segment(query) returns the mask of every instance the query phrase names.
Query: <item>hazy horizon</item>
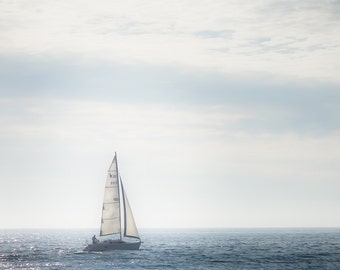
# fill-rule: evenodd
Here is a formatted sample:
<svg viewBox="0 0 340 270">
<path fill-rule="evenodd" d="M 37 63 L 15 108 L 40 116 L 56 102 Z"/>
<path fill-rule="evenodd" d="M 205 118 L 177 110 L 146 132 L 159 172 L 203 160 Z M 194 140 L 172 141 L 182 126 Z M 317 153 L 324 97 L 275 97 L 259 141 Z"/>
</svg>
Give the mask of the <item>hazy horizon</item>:
<svg viewBox="0 0 340 270">
<path fill-rule="evenodd" d="M 301 230 L 307 229 L 305 230 L 312 229 L 310 230 L 317 229 L 340 229 L 340 227 L 334 227 L 330 226 L 326 227 L 295 227 L 291 226 L 293 227 L 140 227 L 137 229 L 141 231 L 148 230 L 263 230 L 277 230 L 284 229 L 282 230 L 297 229 L 295 230 L 303 229 Z M 24 227 L 20 228 L 20 227 L 16 228 L 12 227 L 13 228 L 0 228 L 0 230 L 95 230 L 99 231 L 99 227 L 30 227 Z M 106 237 L 108 236 L 104 236 L 102 237 Z"/>
</svg>

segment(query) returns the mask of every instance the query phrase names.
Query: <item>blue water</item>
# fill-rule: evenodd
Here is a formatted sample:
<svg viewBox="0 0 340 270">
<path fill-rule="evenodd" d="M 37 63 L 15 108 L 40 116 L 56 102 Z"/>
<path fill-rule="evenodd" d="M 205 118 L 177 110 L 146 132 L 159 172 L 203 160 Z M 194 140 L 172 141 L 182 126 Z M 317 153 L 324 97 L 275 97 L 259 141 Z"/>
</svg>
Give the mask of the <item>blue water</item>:
<svg viewBox="0 0 340 270">
<path fill-rule="evenodd" d="M 0 230 L 0 269 L 240 269 L 244 270 L 269 269 L 340 269 L 340 229 L 236 229 L 154 230 L 141 230 L 141 236 L 144 242 L 139 251 L 117 251 L 102 253 L 82 253 L 86 240 L 90 240 L 94 230 Z"/>
</svg>

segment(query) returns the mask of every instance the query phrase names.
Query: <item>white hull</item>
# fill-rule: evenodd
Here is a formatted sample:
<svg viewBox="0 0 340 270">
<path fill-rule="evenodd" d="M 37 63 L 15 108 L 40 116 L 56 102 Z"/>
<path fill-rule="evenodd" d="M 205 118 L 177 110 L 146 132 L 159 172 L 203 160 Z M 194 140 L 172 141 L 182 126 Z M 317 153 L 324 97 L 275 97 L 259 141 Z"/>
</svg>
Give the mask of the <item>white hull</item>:
<svg viewBox="0 0 340 270">
<path fill-rule="evenodd" d="M 93 244 L 89 244 L 84 250 L 85 251 L 100 251 L 119 250 L 137 250 L 140 248 L 141 242 L 127 242 L 119 240 L 107 240 Z"/>
</svg>

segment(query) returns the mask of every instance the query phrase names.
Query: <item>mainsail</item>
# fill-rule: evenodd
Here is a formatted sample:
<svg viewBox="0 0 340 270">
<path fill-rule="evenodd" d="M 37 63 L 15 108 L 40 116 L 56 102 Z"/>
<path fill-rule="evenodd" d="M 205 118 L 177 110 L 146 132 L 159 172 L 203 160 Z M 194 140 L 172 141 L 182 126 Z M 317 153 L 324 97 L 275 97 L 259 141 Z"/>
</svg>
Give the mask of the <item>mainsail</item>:
<svg viewBox="0 0 340 270">
<path fill-rule="evenodd" d="M 104 193 L 104 197 L 102 210 L 102 214 L 100 234 L 101 236 L 121 233 L 121 223 L 120 204 L 118 172 L 117 159 L 116 154 L 113 160 L 108 171 L 107 176 Z"/>
</svg>

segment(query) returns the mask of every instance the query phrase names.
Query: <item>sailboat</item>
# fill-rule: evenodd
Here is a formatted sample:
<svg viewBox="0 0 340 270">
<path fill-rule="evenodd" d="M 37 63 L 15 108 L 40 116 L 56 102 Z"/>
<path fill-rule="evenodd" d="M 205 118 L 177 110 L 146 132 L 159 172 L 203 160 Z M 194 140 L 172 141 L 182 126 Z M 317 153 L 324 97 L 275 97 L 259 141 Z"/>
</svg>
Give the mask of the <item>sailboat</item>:
<svg viewBox="0 0 340 270">
<path fill-rule="evenodd" d="M 104 196 L 102 208 L 102 214 L 100 232 L 100 236 L 112 236 L 112 239 L 108 239 L 99 241 L 94 237 L 92 238 L 93 242 L 85 247 L 84 251 L 96 251 L 119 250 L 139 250 L 141 243 L 141 241 L 127 196 L 123 186 L 122 180 L 119 174 L 117 159 L 117 155 L 116 152 L 109 169 L 107 175 L 104 192 Z"/>
</svg>

